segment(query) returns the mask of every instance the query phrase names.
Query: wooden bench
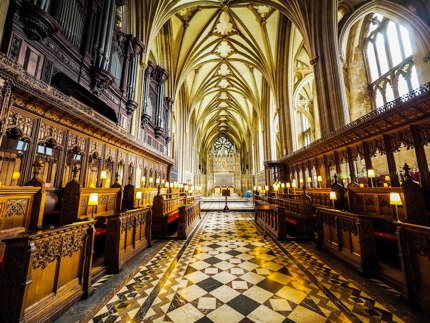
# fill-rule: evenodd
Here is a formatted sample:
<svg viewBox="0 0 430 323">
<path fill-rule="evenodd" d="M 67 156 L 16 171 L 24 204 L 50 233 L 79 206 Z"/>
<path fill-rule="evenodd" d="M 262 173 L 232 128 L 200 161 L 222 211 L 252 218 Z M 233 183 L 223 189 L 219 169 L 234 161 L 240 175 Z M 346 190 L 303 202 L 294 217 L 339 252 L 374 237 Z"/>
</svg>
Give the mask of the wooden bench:
<svg viewBox="0 0 430 323">
<path fill-rule="evenodd" d="M 408 303 L 416 305 L 426 314 L 430 316 L 430 281 L 429 277 L 430 273 L 430 227 L 418 225 L 397 222 L 397 232 L 400 243 L 400 249 L 401 261 L 404 279 L 403 280 L 402 299 Z"/>
<path fill-rule="evenodd" d="M 45 322 L 53 320 L 74 303 L 90 294 L 91 279 L 89 273 L 91 265 L 92 243 L 94 235 L 94 227 L 93 220 L 69 225 L 57 229 L 46 230 L 32 234 L 26 234 L 3 240 L 6 246 L 5 255 L 0 273 L 0 322 Z"/>
<path fill-rule="evenodd" d="M 317 208 L 318 241 L 317 246 L 326 250 L 350 264 L 360 272 L 364 274 L 376 273 L 379 267 L 372 221 L 364 216 L 343 211 L 325 208 Z"/>
<path fill-rule="evenodd" d="M 142 208 L 133 210 L 125 211 L 107 218 L 107 232 L 106 245 L 105 266 L 108 274 L 113 274 L 119 273 L 125 263 L 147 247 L 151 245 L 151 227 L 152 217 L 150 208 Z"/>
<path fill-rule="evenodd" d="M 153 198 L 152 213 L 152 235 L 155 237 L 167 237 L 178 230 L 179 207 L 187 204 L 187 198 L 184 196 L 177 197 L 170 199 L 166 199 L 160 194 L 159 194 Z"/>
<path fill-rule="evenodd" d="M 297 238 L 302 239 L 314 239 L 314 228 L 312 206 L 310 197 L 304 193 L 298 197 L 294 199 L 277 199 L 275 203 L 278 207 L 282 207 L 284 210 L 287 234 L 289 233 Z M 288 228 L 292 226 L 294 229 L 294 233 Z"/>
<path fill-rule="evenodd" d="M 179 207 L 178 231 L 178 238 L 182 239 L 186 239 L 192 231 L 198 222 L 199 219 L 201 219 L 201 215 L 200 210 L 201 210 L 200 203 L 200 199 L 186 205 Z"/>
<path fill-rule="evenodd" d="M 264 230 L 264 235 L 266 232 L 274 238 L 278 240 L 282 240 L 286 239 L 286 231 L 285 212 L 284 208 L 275 206 L 271 204 L 262 202 L 256 202 L 255 209 L 255 220 L 258 225 Z"/>
</svg>

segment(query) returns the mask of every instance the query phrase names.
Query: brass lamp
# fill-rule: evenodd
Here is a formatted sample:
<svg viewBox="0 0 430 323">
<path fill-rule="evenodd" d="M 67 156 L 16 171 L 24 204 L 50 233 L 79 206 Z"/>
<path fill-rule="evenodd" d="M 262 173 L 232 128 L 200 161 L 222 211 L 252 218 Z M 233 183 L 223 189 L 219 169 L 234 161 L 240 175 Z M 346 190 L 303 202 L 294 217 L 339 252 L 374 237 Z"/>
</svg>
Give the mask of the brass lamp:
<svg viewBox="0 0 430 323">
<path fill-rule="evenodd" d="M 138 207 L 140 207 L 140 203 L 142 199 L 142 192 L 138 191 L 137 193 L 136 191 L 136 200 L 138 200 Z"/>
<path fill-rule="evenodd" d="M 403 205 L 402 202 L 400 194 L 396 192 L 391 192 L 390 195 L 390 205 L 394 205 L 395 206 L 396 218 L 398 222 L 401 222 L 398 215 L 398 207 L 399 205 Z"/>
<path fill-rule="evenodd" d="M 371 187 L 374 187 L 373 179 L 375 178 L 375 171 L 372 169 L 368 169 L 367 174 L 368 172 L 368 178 L 372 179 L 371 180 Z"/>
<path fill-rule="evenodd" d="M 89 197 L 88 204 L 90 206 L 92 206 L 92 218 L 94 218 L 94 212 L 95 208 L 98 204 L 98 194 L 96 193 L 91 193 Z"/>
<path fill-rule="evenodd" d="M 335 200 L 337 200 L 336 192 L 332 191 L 330 193 L 330 200 L 332 200 L 332 206 L 334 210 L 335 208 Z"/>
</svg>

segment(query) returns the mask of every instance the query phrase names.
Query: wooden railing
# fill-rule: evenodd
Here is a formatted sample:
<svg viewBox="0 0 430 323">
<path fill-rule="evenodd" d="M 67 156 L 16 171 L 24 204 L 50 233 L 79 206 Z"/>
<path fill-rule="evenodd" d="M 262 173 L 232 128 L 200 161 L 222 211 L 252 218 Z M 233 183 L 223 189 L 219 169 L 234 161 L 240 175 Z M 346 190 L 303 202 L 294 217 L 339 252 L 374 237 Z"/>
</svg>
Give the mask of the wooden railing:
<svg viewBox="0 0 430 323">
<path fill-rule="evenodd" d="M 32 234 L 28 234 L 4 240 L 6 246 L 3 266 L 0 270 L 0 322 L 7 322 L 44 322 L 49 321 L 57 316 L 73 303 L 88 295 L 91 282 L 89 274 L 91 263 L 92 245 L 94 234 L 94 228 L 92 220 Z"/>
<path fill-rule="evenodd" d="M 375 273 L 378 269 L 378 263 L 375 239 L 373 233 L 373 224 L 371 220 L 359 215 L 347 212 L 325 208 L 317 208 L 318 240 L 317 246 L 325 249 L 347 262 L 364 274 Z"/>
<path fill-rule="evenodd" d="M 430 227 L 398 222 L 396 222 L 399 239 L 400 252 L 403 272 L 404 276 L 404 282 L 402 294 L 402 298 L 408 302 L 419 306 L 421 310 L 430 316 L 430 281 L 429 277 L 430 269 Z"/>
<path fill-rule="evenodd" d="M 107 232 L 106 245 L 105 264 L 107 272 L 111 274 L 115 274 L 119 272 L 124 264 L 138 253 L 151 244 L 151 208 L 144 208 L 122 212 L 116 215 L 111 216 L 107 218 Z"/>
<path fill-rule="evenodd" d="M 201 217 L 200 214 L 200 202 L 199 200 L 190 204 L 184 205 L 179 207 L 178 231 L 178 238 L 187 239 L 187 238 Z"/>
</svg>

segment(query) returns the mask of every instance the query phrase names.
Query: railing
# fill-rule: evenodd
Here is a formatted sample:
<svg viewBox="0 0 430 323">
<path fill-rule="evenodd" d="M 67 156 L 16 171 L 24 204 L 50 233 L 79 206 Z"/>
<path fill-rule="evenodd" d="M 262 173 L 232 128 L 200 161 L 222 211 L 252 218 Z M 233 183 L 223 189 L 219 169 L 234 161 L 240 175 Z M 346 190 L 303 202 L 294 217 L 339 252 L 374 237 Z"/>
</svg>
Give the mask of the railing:
<svg viewBox="0 0 430 323">
<path fill-rule="evenodd" d="M 124 264 L 139 252 L 151 244 L 151 208 L 143 208 L 124 212 L 107 218 L 107 236 L 106 245 L 105 264 L 107 272 L 111 274 L 114 274 L 119 272 Z"/>
<path fill-rule="evenodd" d="M 49 321 L 84 296 L 88 296 L 91 281 L 89 275 L 91 265 L 92 245 L 94 234 L 93 221 L 88 221 L 62 227 L 62 228 L 4 240 L 6 245 L 4 262 L 0 272 L 0 322 L 22 322 Z"/>
<path fill-rule="evenodd" d="M 375 273 L 378 269 L 378 263 L 375 239 L 373 233 L 373 224 L 371 220 L 359 215 L 347 212 L 325 208 L 317 208 L 318 240 L 317 246 L 325 249 L 347 262 L 364 274 Z"/>
</svg>

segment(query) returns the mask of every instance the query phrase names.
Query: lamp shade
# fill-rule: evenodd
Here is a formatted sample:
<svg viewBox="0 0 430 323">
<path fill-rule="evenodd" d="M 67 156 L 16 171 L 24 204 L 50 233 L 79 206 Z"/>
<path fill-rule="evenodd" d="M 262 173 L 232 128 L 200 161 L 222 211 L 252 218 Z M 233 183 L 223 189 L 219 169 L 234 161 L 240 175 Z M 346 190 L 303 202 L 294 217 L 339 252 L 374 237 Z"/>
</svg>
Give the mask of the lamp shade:
<svg viewBox="0 0 430 323">
<path fill-rule="evenodd" d="M 98 205 L 98 194 L 96 193 L 91 193 L 89 197 L 88 205 L 93 206 Z"/>
<path fill-rule="evenodd" d="M 368 172 L 368 177 L 371 178 L 375 178 L 375 171 L 372 169 L 368 169 L 367 174 Z"/>
<path fill-rule="evenodd" d="M 153 178 L 151 176 L 149 179 L 150 184 L 151 183 L 153 183 Z"/>
<path fill-rule="evenodd" d="M 288 187 L 289 189 L 291 185 L 288 181 L 286 184 L 287 189 Z"/>
<path fill-rule="evenodd" d="M 303 179 L 301 177 L 299 180 L 300 183 L 303 183 Z"/>
<path fill-rule="evenodd" d="M 330 193 L 330 200 L 337 200 L 336 192 L 332 191 Z"/>
<path fill-rule="evenodd" d="M 20 176 L 20 172 L 19 171 L 15 171 L 14 173 L 13 171 L 12 178 L 14 180 L 18 180 Z"/>
<path fill-rule="evenodd" d="M 266 185 L 265 188 L 266 191 L 270 190 L 269 189 L 268 185 Z"/>
<path fill-rule="evenodd" d="M 281 183 L 281 188 L 285 188 L 285 184 L 283 183 Z"/>
<path fill-rule="evenodd" d="M 292 187 L 295 188 L 297 187 L 295 180 L 292 184 Z"/>
<path fill-rule="evenodd" d="M 396 192 L 391 192 L 390 195 L 390 204 L 393 205 L 402 205 L 402 202 L 400 194 Z"/>
<path fill-rule="evenodd" d="M 107 171 L 101 171 L 100 178 L 101 179 L 106 179 L 107 177 Z"/>
<path fill-rule="evenodd" d="M 389 182 L 390 180 L 390 176 L 389 175 L 385 175 L 385 181 Z"/>
<path fill-rule="evenodd" d="M 137 200 L 141 200 L 142 198 L 142 192 L 138 191 L 140 192 L 136 192 L 136 198 Z"/>
<path fill-rule="evenodd" d="M 145 182 L 146 180 L 145 176 L 142 176 L 141 179 L 142 182 Z"/>
<path fill-rule="evenodd" d="M 308 183 L 311 183 L 312 181 L 311 177 L 308 177 L 307 180 Z"/>
<path fill-rule="evenodd" d="M 156 178 L 156 184 L 159 184 L 160 182 L 160 178 Z"/>
<path fill-rule="evenodd" d="M 260 186 L 258 186 L 258 190 L 261 191 L 262 187 Z"/>
<path fill-rule="evenodd" d="M 322 176 L 317 176 L 317 180 L 318 182 L 322 182 Z"/>
</svg>

